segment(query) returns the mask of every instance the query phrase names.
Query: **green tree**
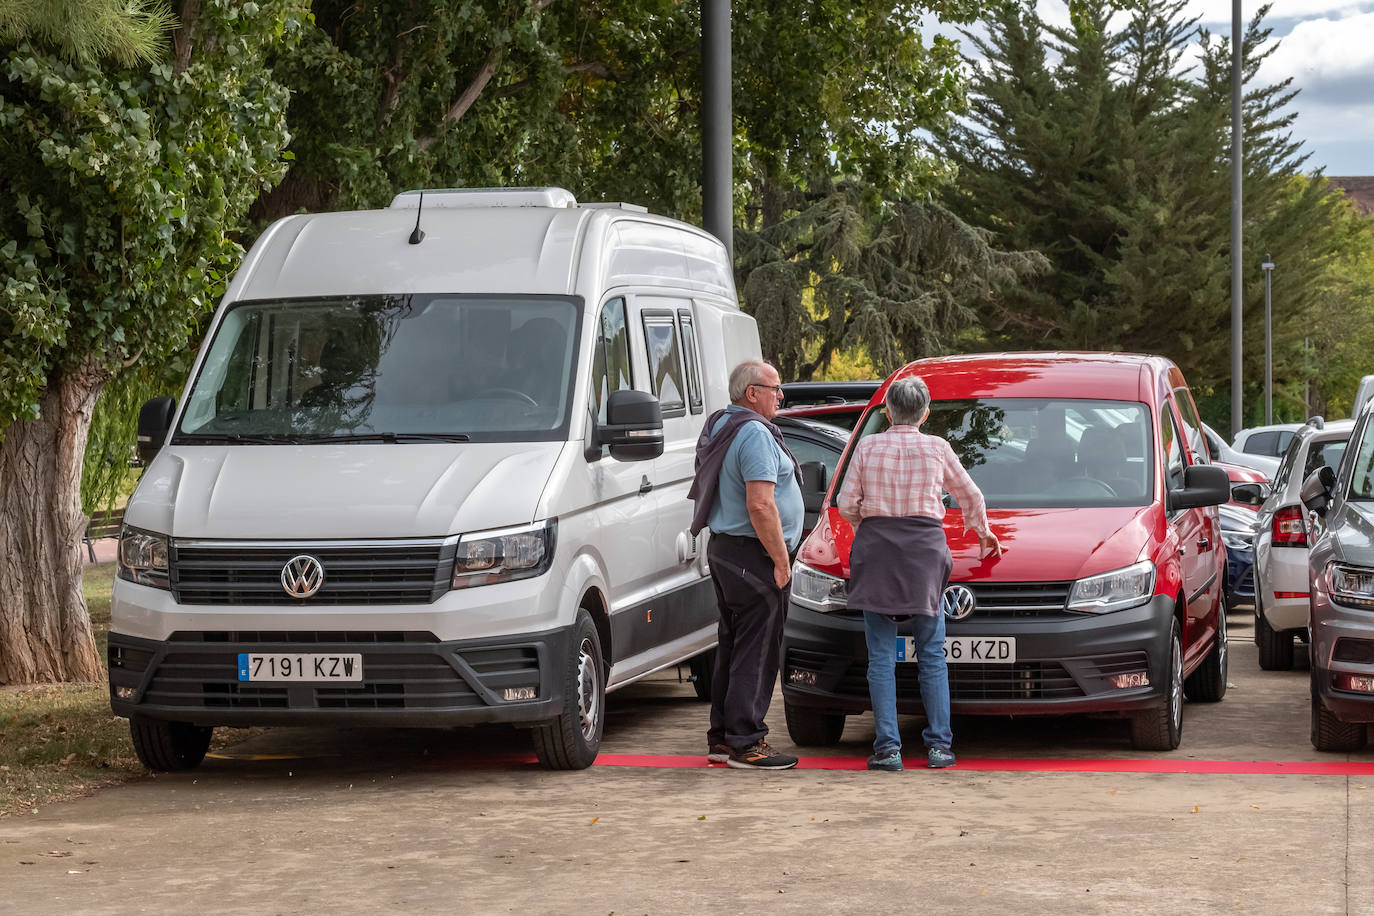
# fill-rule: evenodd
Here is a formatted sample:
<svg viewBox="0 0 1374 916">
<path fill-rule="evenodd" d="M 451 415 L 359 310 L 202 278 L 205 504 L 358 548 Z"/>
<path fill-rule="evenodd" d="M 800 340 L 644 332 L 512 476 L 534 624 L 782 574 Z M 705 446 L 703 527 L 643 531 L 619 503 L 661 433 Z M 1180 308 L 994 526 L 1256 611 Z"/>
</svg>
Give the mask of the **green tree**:
<svg viewBox="0 0 1374 916">
<path fill-rule="evenodd" d="M 0 560 L 0 683 L 95 678 L 100 669 L 80 588 L 81 468 L 94 403 L 105 385 L 122 367 L 184 349 L 189 328 L 209 308 L 242 251 L 232 237 L 252 200 L 281 173 L 286 93 L 266 67 L 269 50 L 289 44 L 300 31 L 303 12 L 293 0 L 185 0 L 171 37 L 171 61 L 147 61 L 146 52 L 121 53 L 127 33 L 161 21 L 152 2 L 68 3 L 69 29 L 44 29 L 37 18 L 7 17 L 0 42 L 0 168 L 9 192 L 0 199 Z"/>
</svg>

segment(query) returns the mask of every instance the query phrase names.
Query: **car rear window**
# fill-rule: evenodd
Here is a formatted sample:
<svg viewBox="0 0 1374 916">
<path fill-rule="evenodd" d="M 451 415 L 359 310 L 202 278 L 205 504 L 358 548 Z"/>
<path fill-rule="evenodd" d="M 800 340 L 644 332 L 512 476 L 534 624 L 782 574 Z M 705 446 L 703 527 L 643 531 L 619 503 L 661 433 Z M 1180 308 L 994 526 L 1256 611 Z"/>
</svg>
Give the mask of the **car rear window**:
<svg viewBox="0 0 1374 916">
<path fill-rule="evenodd" d="M 1289 430 L 1272 430 L 1253 433 L 1245 439 L 1241 450 L 1246 453 L 1277 457 L 1283 455 L 1288 447 L 1293 437 L 1293 432 Z"/>
<path fill-rule="evenodd" d="M 1154 493 L 1153 438 L 1149 407 L 1139 402 L 1075 399 L 941 399 L 931 403 L 930 414 L 921 431 L 946 439 L 983 494 L 989 508 L 1054 508 L 1146 505 Z M 857 435 L 860 439 L 890 428 L 885 406 L 871 411 Z M 956 505 L 947 495 L 947 505 Z"/>
</svg>

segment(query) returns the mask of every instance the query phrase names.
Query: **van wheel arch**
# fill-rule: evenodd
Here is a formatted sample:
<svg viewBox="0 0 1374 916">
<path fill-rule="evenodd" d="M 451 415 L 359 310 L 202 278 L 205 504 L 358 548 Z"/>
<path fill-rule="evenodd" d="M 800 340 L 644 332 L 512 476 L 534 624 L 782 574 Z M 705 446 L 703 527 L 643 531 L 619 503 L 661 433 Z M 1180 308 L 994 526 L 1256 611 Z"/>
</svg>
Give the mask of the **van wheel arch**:
<svg viewBox="0 0 1374 916">
<path fill-rule="evenodd" d="M 609 615 L 604 597 L 599 590 L 593 587 L 583 594 L 578 606 L 587 613 L 594 623 L 602 649 L 603 665 L 608 675 L 615 657 Z"/>
</svg>

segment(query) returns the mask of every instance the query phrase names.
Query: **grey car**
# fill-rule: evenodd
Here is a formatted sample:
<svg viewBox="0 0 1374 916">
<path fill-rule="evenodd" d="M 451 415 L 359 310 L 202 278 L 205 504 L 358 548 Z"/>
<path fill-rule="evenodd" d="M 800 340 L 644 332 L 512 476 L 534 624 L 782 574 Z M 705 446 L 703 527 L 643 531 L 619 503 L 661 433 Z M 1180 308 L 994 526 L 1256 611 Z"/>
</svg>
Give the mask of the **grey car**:
<svg viewBox="0 0 1374 916">
<path fill-rule="evenodd" d="M 1302 502 L 1313 514 L 1308 517 L 1311 546 L 1308 559 L 1310 599 L 1311 741 L 1321 751 L 1352 751 L 1366 746 L 1368 723 L 1374 723 L 1374 430 L 1371 426 L 1371 409 L 1364 409 L 1356 424 L 1337 470 L 1325 465 L 1314 471 L 1302 485 Z"/>
</svg>

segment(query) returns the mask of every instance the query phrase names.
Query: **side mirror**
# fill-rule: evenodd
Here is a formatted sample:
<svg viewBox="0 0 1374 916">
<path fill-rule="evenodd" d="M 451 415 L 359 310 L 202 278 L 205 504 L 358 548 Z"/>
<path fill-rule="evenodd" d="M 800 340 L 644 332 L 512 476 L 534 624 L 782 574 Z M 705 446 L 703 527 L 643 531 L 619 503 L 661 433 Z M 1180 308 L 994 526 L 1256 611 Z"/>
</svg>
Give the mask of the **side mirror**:
<svg viewBox="0 0 1374 916">
<path fill-rule="evenodd" d="M 1229 477 L 1223 469 L 1208 465 L 1196 465 L 1185 468 L 1183 487 L 1168 491 L 1166 498 L 1166 507 L 1169 511 L 1213 505 L 1217 505 L 1227 502 L 1230 497 L 1230 484 Z"/>
<path fill-rule="evenodd" d="M 1266 485 L 1259 483 L 1242 483 L 1231 486 L 1231 500 L 1237 504 L 1254 507 L 1259 507 L 1269 495 L 1269 489 Z"/>
<path fill-rule="evenodd" d="M 175 398 L 168 396 L 162 396 L 148 400 L 140 409 L 137 425 L 137 452 L 140 462 L 145 465 L 151 463 L 165 442 L 170 431 L 176 404 Z"/>
<path fill-rule="evenodd" d="M 1323 517 L 1329 505 L 1336 480 L 1335 471 L 1328 466 L 1322 466 L 1307 477 L 1301 488 L 1300 497 L 1304 505 L 1311 511 Z"/>
<path fill-rule="evenodd" d="M 611 392 L 607 401 L 607 423 L 598 426 L 596 433 L 596 444 L 609 446 L 611 456 L 617 460 L 630 461 L 653 459 L 661 455 L 664 447 L 663 426 L 659 402 L 652 394 L 638 390 L 630 389 Z"/>
<path fill-rule="evenodd" d="M 805 510 L 809 513 L 818 512 L 824 499 L 828 485 L 828 474 L 826 466 L 821 461 L 809 461 L 801 464 L 800 469 L 802 477 L 802 493 Z"/>
</svg>

